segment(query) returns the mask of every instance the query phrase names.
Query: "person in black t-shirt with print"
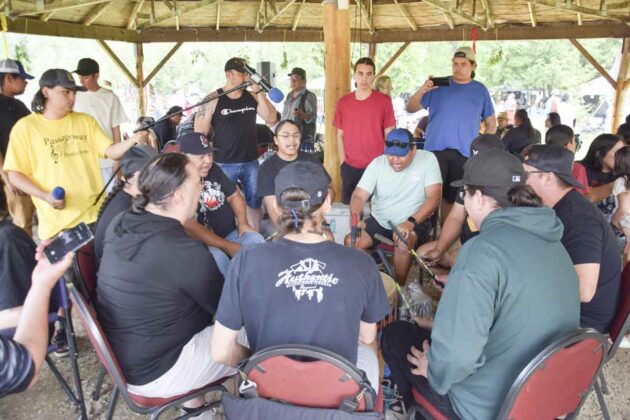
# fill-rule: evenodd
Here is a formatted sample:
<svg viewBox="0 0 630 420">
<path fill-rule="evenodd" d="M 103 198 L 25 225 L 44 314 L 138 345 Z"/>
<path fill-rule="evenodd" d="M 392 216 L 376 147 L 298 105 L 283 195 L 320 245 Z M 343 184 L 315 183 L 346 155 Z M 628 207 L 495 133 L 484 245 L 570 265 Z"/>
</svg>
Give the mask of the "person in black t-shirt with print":
<svg viewBox="0 0 630 420">
<path fill-rule="evenodd" d="M 243 249 L 231 263 L 217 312 L 212 346 L 212 356 L 215 361 L 234 367 L 249 351 L 235 341 L 240 329 L 244 326 L 252 353 L 276 345 L 293 343 L 313 345 L 336 353 L 363 369 L 373 387 L 378 388 L 378 364 L 375 347 L 376 325 L 389 311 L 389 305 L 379 272 L 368 254 L 328 241 L 322 231 L 323 214 L 331 208 L 331 199 L 328 193 L 328 177 L 320 164 L 298 161 L 284 167 L 275 179 L 275 195 L 281 208 L 280 225 L 283 236 L 275 241 Z"/>
<path fill-rule="evenodd" d="M 224 95 L 207 103 L 197 112 L 194 122 L 194 131 L 198 133 L 209 133 L 212 127 L 213 139 L 218 149 L 215 158 L 217 163 L 232 182 L 240 181 L 247 205 L 249 224 L 257 229 L 262 218 L 261 203 L 256 191 L 256 180 L 259 167 L 257 149 L 256 118 L 257 114 L 268 123 L 275 123 L 277 119 L 275 109 L 269 101 L 265 92 L 257 84 L 251 84 L 251 91 L 245 90 L 238 90 Z M 226 79 L 226 85 L 209 95 L 215 95 L 236 87 L 249 80 L 249 75 L 245 70 L 246 63 L 243 59 L 235 57 L 227 61 L 224 68 Z"/>
<path fill-rule="evenodd" d="M 269 219 L 274 226 L 268 228 L 275 231 L 278 227 L 278 218 L 280 214 L 276 204 L 274 185 L 275 178 L 282 168 L 295 161 L 307 161 L 322 165 L 317 157 L 300 151 L 301 135 L 300 129 L 297 123 L 291 120 L 283 120 L 276 126 L 275 131 L 274 141 L 277 147 L 277 152 L 262 163 L 259 170 L 257 180 L 257 192 L 259 197 L 263 199 Z"/>
<path fill-rule="evenodd" d="M 203 134 L 193 132 L 182 136 L 178 141 L 181 153 L 185 154 L 195 165 L 201 176 L 201 191 L 198 210 L 197 219 L 188 221 L 185 226 L 191 236 L 204 242 L 213 256 L 222 274 L 226 274 L 230 259 L 242 246 L 251 244 L 264 242 L 264 238 L 248 224 L 245 200 L 236 186 L 223 172 L 219 166 L 213 164 L 213 154 L 216 150 Z"/>
<path fill-rule="evenodd" d="M 619 302 L 621 267 L 621 249 L 610 225 L 601 212 L 578 192 L 573 189 L 583 187 L 572 176 L 573 154 L 563 147 L 552 145 L 536 145 L 529 149 L 523 166 L 528 175 L 527 182 L 542 199 L 545 205 L 553 208 L 564 227 L 562 242 L 571 258 L 578 276 L 581 305 L 580 326 L 594 328 L 603 333 L 608 332 Z"/>
</svg>

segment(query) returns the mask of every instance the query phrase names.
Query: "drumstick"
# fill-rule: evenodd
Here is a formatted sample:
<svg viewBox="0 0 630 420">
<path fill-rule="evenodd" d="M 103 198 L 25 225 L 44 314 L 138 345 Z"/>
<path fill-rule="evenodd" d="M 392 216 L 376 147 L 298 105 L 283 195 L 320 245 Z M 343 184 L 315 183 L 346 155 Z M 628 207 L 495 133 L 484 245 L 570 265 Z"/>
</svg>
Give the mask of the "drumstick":
<svg viewBox="0 0 630 420">
<path fill-rule="evenodd" d="M 436 276 L 428 266 L 424 260 L 412 249 L 408 248 L 406 241 L 402 235 L 402 233 L 398 229 L 390 220 L 389 224 L 395 234 L 396 234 L 407 250 L 416 260 L 428 273 L 432 279 L 444 287 L 444 283 L 442 281 L 438 280 Z M 391 240 L 389 241 L 393 244 Z"/>
</svg>

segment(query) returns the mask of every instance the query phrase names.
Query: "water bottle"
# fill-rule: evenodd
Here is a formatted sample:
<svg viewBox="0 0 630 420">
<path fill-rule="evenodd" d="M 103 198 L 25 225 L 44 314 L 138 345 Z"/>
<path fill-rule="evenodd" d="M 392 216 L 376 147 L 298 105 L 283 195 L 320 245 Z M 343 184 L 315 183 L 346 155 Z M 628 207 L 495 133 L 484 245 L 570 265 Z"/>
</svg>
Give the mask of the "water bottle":
<svg viewBox="0 0 630 420">
<path fill-rule="evenodd" d="M 433 303 L 432 298 L 425 294 L 419 282 L 413 281 L 406 286 L 406 292 L 408 293 L 410 306 L 413 313 L 410 315 L 424 318 L 432 318 L 434 314 L 433 311 Z"/>
<path fill-rule="evenodd" d="M 53 198 L 57 200 L 63 200 L 65 197 L 65 191 L 63 187 L 58 186 L 53 189 L 52 194 Z"/>
</svg>

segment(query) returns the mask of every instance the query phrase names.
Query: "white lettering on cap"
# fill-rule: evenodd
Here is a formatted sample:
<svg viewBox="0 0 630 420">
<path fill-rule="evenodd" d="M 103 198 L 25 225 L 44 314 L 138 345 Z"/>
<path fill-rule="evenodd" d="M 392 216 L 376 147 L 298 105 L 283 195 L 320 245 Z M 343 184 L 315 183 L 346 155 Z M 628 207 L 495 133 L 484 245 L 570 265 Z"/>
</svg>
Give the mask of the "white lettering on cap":
<svg viewBox="0 0 630 420">
<path fill-rule="evenodd" d="M 521 176 L 515 175 L 513 176 L 512 177 L 512 182 L 521 182 Z"/>
</svg>

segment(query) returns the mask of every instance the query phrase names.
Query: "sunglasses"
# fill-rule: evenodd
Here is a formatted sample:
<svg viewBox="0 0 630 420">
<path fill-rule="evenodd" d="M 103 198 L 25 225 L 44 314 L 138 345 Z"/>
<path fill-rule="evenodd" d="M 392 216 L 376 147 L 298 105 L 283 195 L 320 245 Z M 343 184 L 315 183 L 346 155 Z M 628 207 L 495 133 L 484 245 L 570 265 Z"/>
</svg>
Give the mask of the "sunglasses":
<svg viewBox="0 0 630 420">
<path fill-rule="evenodd" d="M 406 149 L 411 147 L 414 143 L 403 142 L 397 141 L 385 141 L 386 148 L 387 147 L 394 147 L 402 149 Z"/>
</svg>

